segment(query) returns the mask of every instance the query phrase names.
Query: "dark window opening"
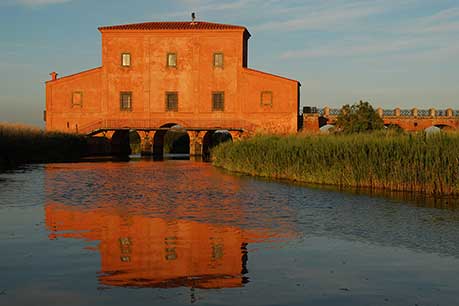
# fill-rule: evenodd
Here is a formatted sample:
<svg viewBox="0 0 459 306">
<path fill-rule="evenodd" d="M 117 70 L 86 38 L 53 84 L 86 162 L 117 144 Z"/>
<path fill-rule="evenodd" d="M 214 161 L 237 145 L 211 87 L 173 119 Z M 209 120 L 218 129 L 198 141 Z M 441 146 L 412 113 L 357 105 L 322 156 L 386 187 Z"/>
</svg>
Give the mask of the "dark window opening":
<svg viewBox="0 0 459 306">
<path fill-rule="evenodd" d="M 261 92 L 261 105 L 264 106 L 272 106 L 273 102 L 273 93 L 270 91 L 265 91 Z"/>
<path fill-rule="evenodd" d="M 224 111 L 224 92 L 213 92 L 212 95 L 212 110 L 215 111 Z"/>
<path fill-rule="evenodd" d="M 178 93 L 176 92 L 166 92 L 166 111 L 173 111 L 177 112 L 178 110 Z"/>
<path fill-rule="evenodd" d="M 123 111 L 131 111 L 132 109 L 132 92 L 121 92 L 120 95 L 120 110 Z"/>
</svg>

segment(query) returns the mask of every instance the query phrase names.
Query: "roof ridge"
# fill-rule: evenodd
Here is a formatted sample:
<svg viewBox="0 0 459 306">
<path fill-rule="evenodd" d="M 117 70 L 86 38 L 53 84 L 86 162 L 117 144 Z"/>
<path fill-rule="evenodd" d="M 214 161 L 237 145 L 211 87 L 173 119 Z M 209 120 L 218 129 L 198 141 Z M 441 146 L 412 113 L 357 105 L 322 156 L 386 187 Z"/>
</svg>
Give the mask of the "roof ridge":
<svg viewBox="0 0 459 306">
<path fill-rule="evenodd" d="M 102 66 L 97 67 L 93 68 L 92 68 L 78 72 L 70 74 L 71 75 L 66 75 L 56 79 L 57 80 L 49 80 L 45 81 L 45 83 L 52 82 L 54 82 L 67 79 L 74 77 L 76 77 L 84 74 L 88 74 L 102 69 Z"/>
<path fill-rule="evenodd" d="M 102 26 L 97 29 L 102 30 L 232 30 L 239 29 L 248 30 L 243 26 L 228 24 L 226 24 L 204 21 L 150 21 L 149 22 L 145 22 L 126 24 L 106 26 Z"/>
</svg>

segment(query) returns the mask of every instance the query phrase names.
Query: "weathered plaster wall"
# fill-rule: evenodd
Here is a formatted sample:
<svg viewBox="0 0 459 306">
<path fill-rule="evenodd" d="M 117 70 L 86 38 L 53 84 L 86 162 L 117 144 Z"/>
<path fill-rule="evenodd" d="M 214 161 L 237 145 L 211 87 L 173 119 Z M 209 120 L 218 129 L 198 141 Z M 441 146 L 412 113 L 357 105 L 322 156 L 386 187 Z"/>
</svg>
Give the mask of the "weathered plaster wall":
<svg viewBox="0 0 459 306">
<path fill-rule="evenodd" d="M 241 115 L 256 126 L 257 132 L 274 133 L 278 133 L 282 134 L 289 133 L 295 133 L 297 130 L 298 90 L 299 82 L 291 80 L 250 69 L 242 69 L 240 79 L 241 85 L 239 93 L 241 109 Z M 272 105 L 263 105 L 261 102 L 261 92 L 272 92 Z"/>
<path fill-rule="evenodd" d="M 47 83 L 47 91 L 53 92 L 46 97 L 52 101 L 47 106 L 48 119 L 47 128 L 68 131 L 76 131 L 75 125 L 82 126 L 105 119 L 118 121 L 120 126 L 140 125 L 144 122 L 154 122 L 158 127 L 170 123 L 178 123 L 185 127 L 204 128 L 243 128 L 251 132 L 292 133 L 297 131 L 298 91 L 298 82 L 252 70 L 243 68 L 245 55 L 244 41 L 248 39 L 243 30 L 222 31 L 218 30 L 194 31 L 178 30 L 164 31 L 113 31 L 102 31 L 102 67 L 95 73 L 85 73 Z M 166 111 L 166 92 L 178 92 L 178 112 Z M 124 91 L 132 92 L 132 111 L 120 111 L 120 93 Z M 224 111 L 212 111 L 212 92 L 224 92 Z M 71 108 L 71 100 L 72 91 L 83 91 L 86 104 L 80 109 Z M 273 106 L 261 106 L 261 91 L 271 91 L 273 95 Z M 224 66 L 220 68 L 213 65 L 213 53 L 224 53 Z M 121 67 L 121 53 L 131 53 L 131 67 Z M 177 67 L 167 67 L 167 53 L 177 53 Z M 66 128 L 69 121 L 71 128 Z"/>
<path fill-rule="evenodd" d="M 62 78 L 55 81 L 50 81 L 46 83 L 46 126 L 47 130 L 57 130 L 67 132 L 77 132 L 78 127 L 99 119 L 103 111 L 101 101 L 102 92 L 101 89 L 101 68 L 97 68 L 75 75 Z M 82 92 L 82 97 L 81 106 L 72 106 L 72 100 L 73 92 Z"/>
</svg>

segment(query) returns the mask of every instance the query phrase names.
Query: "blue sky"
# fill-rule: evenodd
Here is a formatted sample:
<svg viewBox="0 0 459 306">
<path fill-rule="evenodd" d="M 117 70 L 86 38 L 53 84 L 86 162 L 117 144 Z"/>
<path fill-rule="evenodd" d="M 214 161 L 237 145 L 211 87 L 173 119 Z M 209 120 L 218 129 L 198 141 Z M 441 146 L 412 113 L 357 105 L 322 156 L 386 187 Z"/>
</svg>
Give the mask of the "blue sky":
<svg viewBox="0 0 459 306">
<path fill-rule="evenodd" d="M 336 107 L 363 99 L 383 108 L 435 107 L 439 109 L 451 107 L 459 110 L 459 0 L 259 0 L 153 0 L 0 0 L 0 49 L 3 55 L 0 59 L 0 121 L 19 122 L 43 126 L 42 117 L 45 102 L 44 85 L 50 71 L 57 71 L 61 76 L 100 66 L 100 34 L 96 28 L 103 25 L 166 20 L 189 20 L 191 11 L 197 12 L 198 20 L 245 25 L 252 34 L 249 44 L 249 67 L 300 80 L 302 84 L 302 104 L 307 105 Z"/>
</svg>

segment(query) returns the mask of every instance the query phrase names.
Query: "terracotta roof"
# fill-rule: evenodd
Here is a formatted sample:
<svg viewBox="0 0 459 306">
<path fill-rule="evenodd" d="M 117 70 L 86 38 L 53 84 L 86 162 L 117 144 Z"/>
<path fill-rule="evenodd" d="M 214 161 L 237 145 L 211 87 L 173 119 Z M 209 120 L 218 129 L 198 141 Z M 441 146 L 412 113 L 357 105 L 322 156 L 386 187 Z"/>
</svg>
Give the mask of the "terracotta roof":
<svg viewBox="0 0 459 306">
<path fill-rule="evenodd" d="M 83 71 L 73 74 L 60 77 L 55 80 L 48 80 L 44 82 L 46 83 L 51 82 L 62 81 L 60 80 L 70 79 L 74 77 L 76 77 L 99 71 L 103 68 L 101 67 L 96 67 L 98 68 L 94 68 L 87 70 Z"/>
<path fill-rule="evenodd" d="M 248 72 L 250 72 L 260 74 L 267 75 L 273 77 L 279 78 L 291 81 L 296 82 L 301 85 L 301 83 L 297 80 L 292 79 L 288 78 L 278 75 L 261 71 L 245 67 L 243 69 Z"/>
<path fill-rule="evenodd" d="M 99 30 L 246 30 L 246 28 L 242 26 L 205 22 L 200 21 L 198 22 L 193 22 L 190 21 L 186 22 L 150 22 L 131 24 L 119 25 L 107 26 L 99 27 Z"/>
</svg>

